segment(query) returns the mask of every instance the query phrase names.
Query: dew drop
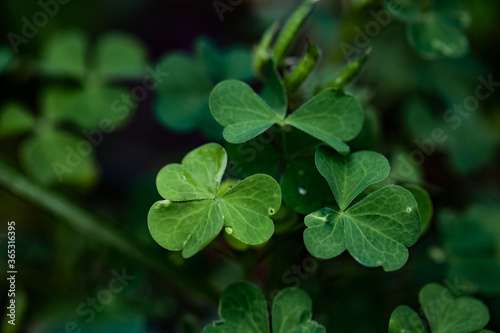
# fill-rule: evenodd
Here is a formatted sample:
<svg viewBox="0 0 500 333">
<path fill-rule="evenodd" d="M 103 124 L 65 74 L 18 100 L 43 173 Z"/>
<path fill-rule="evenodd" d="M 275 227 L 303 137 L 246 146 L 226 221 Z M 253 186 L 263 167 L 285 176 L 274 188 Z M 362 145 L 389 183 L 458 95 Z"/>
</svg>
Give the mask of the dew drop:
<svg viewBox="0 0 500 333">
<path fill-rule="evenodd" d="M 231 186 L 228 186 L 229 191 L 230 190 L 234 187 L 230 185 Z"/>
<path fill-rule="evenodd" d="M 299 187 L 298 190 L 299 194 L 302 195 L 306 195 L 308 191 L 307 190 L 307 189 L 303 187 Z"/>
<path fill-rule="evenodd" d="M 187 244 L 187 240 L 183 242 L 183 246 L 185 246 Z"/>
<path fill-rule="evenodd" d="M 242 181 L 243 180 L 238 180 L 237 183 L 241 183 Z"/>
<path fill-rule="evenodd" d="M 275 212 L 274 209 L 270 208 L 269 211 L 269 212 L 272 216 Z"/>
<path fill-rule="evenodd" d="M 225 230 L 227 234 L 231 235 L 233 232 L 233 231 L 232 227 L 226 227 Z"/>
<path fill-rule="evenodd" d="M 407 212 L 411 212 L 412 210 L 411 206 L 410 208 L 409 206 L 407 209 Z"/>
<path fill-rule="evenodd" d="M 182 178 L 182 180 L 186 181 L 187 179 L 185 175 L 183 175 Z"/>
</svg>

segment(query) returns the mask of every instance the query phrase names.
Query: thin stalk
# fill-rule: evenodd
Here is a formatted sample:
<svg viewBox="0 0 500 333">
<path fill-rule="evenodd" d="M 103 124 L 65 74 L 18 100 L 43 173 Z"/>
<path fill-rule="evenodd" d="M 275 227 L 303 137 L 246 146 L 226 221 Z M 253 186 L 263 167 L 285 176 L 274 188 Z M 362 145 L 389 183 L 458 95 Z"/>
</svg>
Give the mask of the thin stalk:
<svg viewBox="0 0 500 333">
<path fill-rule="evenodd" d="M 183 272 L 168 261 L 157 257 L 149 251 L 144 249 L 142 245 L 130 240 L 127 236 L 105 222 L 88 213 L 58 193 L 45 189 L 32 181 L 0 159 L 0 185 L 12 194 L 54 216 L 71 228 L 86 235 L 95 240 L 112 247 L 126 255 L 143 263 L 174 282 L 175 284 L 196 292 L 199 296 L 217 303 L 218 293 L 205 281 L 195 280 Z"/>
</svg>

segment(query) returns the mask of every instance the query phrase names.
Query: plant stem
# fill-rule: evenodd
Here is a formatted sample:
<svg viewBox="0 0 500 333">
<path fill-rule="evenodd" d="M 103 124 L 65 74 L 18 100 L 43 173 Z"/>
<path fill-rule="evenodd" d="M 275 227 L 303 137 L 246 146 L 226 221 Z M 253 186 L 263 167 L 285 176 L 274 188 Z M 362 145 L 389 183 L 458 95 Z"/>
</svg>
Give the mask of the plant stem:
<svg viewBox="0 0 500 333">
<path fill-rule="evenodd" d="M 195 280 L 181 271 L 167 260 L 159 258 L 148 250 L 143 250 L 144 246 L 128 239 L 127 235 L 123 234 L 107 223 L 98 219 L 65 198 L 61 195 L 40 186 L 29 179 L 0 159 L 0 186 L 21 199 L 53 215 L 73 229 L 84 234 L 97 241 L 110 246 L 132 258 L 138 260 L 169 279 L 176 284 L 196 292 L 199 296 L 217 303 L 218 295 L 215 289 L 205 281 Z"/>
<path fill-rule="evenodd" d="M 285 129 L 286 125 L 282 125 L 280 124 L 281 137 L 282 143 L 283 154 L 284 154 L 286 160 L 288 161 L 288 151 L 287 147 L 286 138 Z"/>
</svg>

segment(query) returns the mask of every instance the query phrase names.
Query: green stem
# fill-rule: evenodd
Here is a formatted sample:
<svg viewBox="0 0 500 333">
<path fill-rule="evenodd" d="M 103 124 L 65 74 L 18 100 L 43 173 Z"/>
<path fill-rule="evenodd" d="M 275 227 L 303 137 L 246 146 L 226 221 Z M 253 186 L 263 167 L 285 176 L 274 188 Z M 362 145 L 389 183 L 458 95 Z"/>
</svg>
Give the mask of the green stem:
<svg viewBox="0 0 500 333">
<path fill-rule="evenodd" d="M 0 159 L 0 186 L 21 199 L 53 215 L 73 229 L 86 235 L 104 244 L 109 245 L 128 256 L 141 262 L 171 280 L 176 284 L 194 291 L 200 296 L 214 302 L 218 301 L 218 292 L 205 281 L 195 280 L 181 271 L 167 260 L 158 258 L 148 250 L 144 250 L 142 245 L 130 240 L 127 236 L 106 223 L 88 213 L 59 194 L 48 190 L 34 183 L 19 172 Z"/>
<path fill-rule="evenodd" d="M 280 124 L 281 137 L 282 145 L 283 152 L 286 160 L 288 161 L 288 151 L 287 147 L 286 138 L 285 129 L 286 125 L 282 125 Z"/>
</svg>

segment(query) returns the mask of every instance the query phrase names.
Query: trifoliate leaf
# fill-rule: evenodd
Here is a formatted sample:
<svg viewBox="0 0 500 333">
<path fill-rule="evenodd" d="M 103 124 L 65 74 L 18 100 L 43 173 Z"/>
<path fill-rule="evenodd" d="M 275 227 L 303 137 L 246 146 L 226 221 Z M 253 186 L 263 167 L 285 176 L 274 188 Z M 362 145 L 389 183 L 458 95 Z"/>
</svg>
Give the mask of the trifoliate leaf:
<svg viewBox="0 0 500 333">
<path fill-rule="evenodd" d="M 0 110 L 0 137 L 7 136 L 15 135 L 24 133 L 28 131 L 34 126 L 35 120 L 33 116 L 23 105 L 15 103 L 10 103 L 3 106 Z"/>
<path fill-rule="evenodd" d="M 239 282 L 231 285 L 223 292 L 220 302 L 219 311 L 220 320 L 205 326 L 202 333 L 232 333 L 236 332 L 255 333 L 268 333 L 271 331 L 266 303 L 265 299 L 258 289 L 253 284 L 246 282 Z M 275 298 L 272 308 L 272 332 L 281 333 L 326 333 L 325 328 L 311 319 L 312 315 L 312 303 L 310 298 L 303 290 L 294 287 L 282 290 Z"/>
<path fill-rule="evenodd" d="M 419 301 L 430 327 L 430 333 L 446 333 L 450 332 L 459 333 L 474 333 L 480 331 L 488 322 L 490 318 L 488 308 L 479 300 L 475 298 L 467 296 L 456 296 L 448 289 L 438 284 L 432 283 L 423 287 L 419 294 Z M 389 333 L 410 332 L 423 333 L 427 332 L 424 327 L 417 314 L 410 308 L 406 306 L 400 306 L 392 314 L 389 325 Z"/>
<path fill-rule="evenodd" d="M 359 262 L 367 267 L 381 266 L 387 271 L 397 270 L 405 264 L 408 258 L 408 252 L 407 248 L 416 242 L 420 234 L 420 219 L 416 202 L 411 193 L 399 186 L 387 186 L 369 195 L 345 211 L 338 211 L 328 208 L 323 208 L 306 216 L 305 223 L 308 228 L 304 232 L 304 242 L 308 250 L 313 256 L 324 259 L 329 259 L 339 255 L 346 249 Z"/>
<path fill-rule="evenodd" d="M 323 141 L 342 153 L 349 153 L 349 147 L 343 142 L 353 139 L 361 130 L 363 123 L 363 112 L 360 104 L 355 98 L 340 91 L 330 89 L 322 92 L 304 104 L 284 121 L 285 113 L 284 108 L 272 108 L 245 83 L 237 80 L 227 80 L 218 84 L 211 93 L 209 103 L 212 114 L 217 121 L 225 127 L 223 134 L 227 142 L 234 143 L 241 143 L 247 141 L 260 134 L 276 123 L 281 125 L 288 124 L 301 130 Z M 269 95 L 264 89 L 264 97 Z M 273 105 L 278 104 L 268 98 Z"/>
<path fill-rule="evenodd" d="M 220 191 L 220 183 L 227 164 L 227 158 L 226 151 L 219 144 L 211 143 L 200 147 L 187 154 L 180 164 L 169 164 L 160 171 L 157 178 L 157 185 L 159 193 L 165 200 L 156 202 L 150 210 L 148 217 L 148 225 L 153 238 L 162 246 L 169 250 L 176 251 L 183 250 L 182 255 L 186 258 L 190 257 L 199 251 L 211 241 L 221 230 L 224 225 L 233 237 L 247 244 L 254 245 L 263 243 L 269 239 L 274 231 L 274 225 L 270 217 L 281 207 L 281 191 L 276 181 L 268 175 L 259 174 L 251 176 L 237 183 L 226 191 Z"/>
</svg>

